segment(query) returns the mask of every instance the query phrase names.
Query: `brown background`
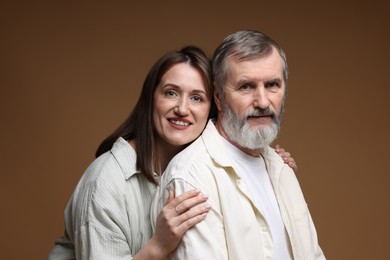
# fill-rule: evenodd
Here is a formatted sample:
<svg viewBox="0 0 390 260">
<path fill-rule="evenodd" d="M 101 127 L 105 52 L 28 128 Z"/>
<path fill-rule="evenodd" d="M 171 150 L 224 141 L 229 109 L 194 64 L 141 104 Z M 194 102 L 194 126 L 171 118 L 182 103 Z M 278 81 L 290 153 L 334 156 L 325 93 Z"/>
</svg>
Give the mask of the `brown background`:
<svg viewBox="0 0 390 260">
<path fill-rule="evenodd" d="M 114 129 L 128 114 L 137 98 L 146 73 L 154 61 L 166 51 L 179 48 L 187 44 L 194 44 L 204 48 L 210 55 L 223 38 L 234 31 L 247 28 L 264 31 L 279 42 L 286 50 L 290 68 L 289 96 L 286 115 L 279 140 L 282 145 L 292 152 L 299 165 L 298 175 L 316 225 L 321 246 L 329 259 L 389 259 L 390 209 L 389 171 L 387 166 L 389 159 L 389 50 L 389 6 L 383 1 L 339 1 L 312 1 L 283 3 L 242 0 L 235 3 L 204 1 L 157 1 L 153 3 L 98 3 L 94 1 L 53 1 L 49 3 L 2 1 L 0 8 L 1 39 L 0 44 L 1 167 L 0 184 L 1 215 L 0 250 L 2 259 L 45 259 L 55 240 L 63 231 L 63 210 L 69 197 L 84 170 L 93 159 L 95 150 L 102 139 Z"/>
</svg>

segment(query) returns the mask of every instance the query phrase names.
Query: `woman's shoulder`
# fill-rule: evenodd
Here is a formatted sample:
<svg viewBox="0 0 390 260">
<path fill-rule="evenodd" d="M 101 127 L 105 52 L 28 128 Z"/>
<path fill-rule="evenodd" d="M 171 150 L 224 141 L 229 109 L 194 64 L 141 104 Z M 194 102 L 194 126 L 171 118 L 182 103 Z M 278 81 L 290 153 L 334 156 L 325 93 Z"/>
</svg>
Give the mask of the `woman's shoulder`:
<svg viewBox="0 0 390 260">
<path fill-rule="evenodd" d="M 117 190 L 125 189 L 127 179 L 132 175 L 136 173 L 136 156 L 135 152 L 130 145 L 127 145 L 123 139 L 117 141 L 114 145 L 111 150 L 101 155 L 92 162 L 88 167 L 81 178 L 77 188 L 88 189 L 92 192 L 103 192 L 106 190 Z"/>
</svg>

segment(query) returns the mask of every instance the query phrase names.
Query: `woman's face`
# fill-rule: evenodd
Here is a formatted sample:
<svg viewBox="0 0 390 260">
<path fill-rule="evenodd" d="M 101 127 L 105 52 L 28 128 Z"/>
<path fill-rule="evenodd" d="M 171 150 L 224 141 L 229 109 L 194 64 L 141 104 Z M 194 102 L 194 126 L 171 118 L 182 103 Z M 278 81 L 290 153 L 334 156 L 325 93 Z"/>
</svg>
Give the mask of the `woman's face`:
<svg viewBox="0 0 390 260">
<path fill-rule="evenodd" d="M 157 140 L 161 145 L 181 146 L 193 141 L 200 135 L 206 125 L 210 107 L 210 100 L 207 95 L 206 87 L 202 79 L 201 75 L 196 69 L 185 63 L 180 63 L 175 65 L 165 73 L 156 89 L 154 96 L 154 105 L 153 118 L 155 127 L 157 134 Z"/>
</svg>

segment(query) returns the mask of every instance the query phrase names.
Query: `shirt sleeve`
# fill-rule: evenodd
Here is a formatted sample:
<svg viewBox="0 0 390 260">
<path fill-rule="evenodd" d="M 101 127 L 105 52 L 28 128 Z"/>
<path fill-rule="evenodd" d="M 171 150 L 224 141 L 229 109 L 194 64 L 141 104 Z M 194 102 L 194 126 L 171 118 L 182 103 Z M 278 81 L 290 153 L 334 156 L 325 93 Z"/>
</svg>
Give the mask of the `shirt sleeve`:
<svg viewBox="0 0 390 260">
<path fill-rule="evenodd" d="M 193 179 L 191 173 L 178 175 L 168 173 L 164 173 L 165 185 L 159 188 L 160 193 L 158 202 L 154 210 L 153 219 L 156 221 L 157 213 L 160 212 L 168 196 L 170 190 L 174 190 L 176 196 L 195 188 L 199 189 L 204 194 L 210 195 L 207 201 L 212 207 L 204 220 L 193 227 L 185 233 L 177 249 L 171 253 L 169 259 L 177 260 L 188 259 L 194 260 L 201 259 L 212 259 L 216 260 L 223 259 L 228 259 L 225 233 L 223 223 L 223 218 L 220 207 L 218 197 L 217 187 L 213 180 L 212 175 L 204 172 L 204 170 L 196 169 L 195 174 L 199 176 Z"/>
<path fill-rule="evenodd" d="M 195 187 L 183 180 L 179 179 L 174 179 L 174 184 L 175 194 L 180 194 L 191 189 L 196 188 L 209 195 L 208 203 L 211 204 L 211 208 L 204 220 L 186 232 L 183 237 L 181 242 L 176 250 L 172 254 L 172 259 L 200 259 L 228 259 L 225 238 L 225 234 L 223 224 L 223 219 L 218 204 L 213 202 L 219 200 L 214 196 L 218 194 L 210 190 L 200 187 Z"/>
<path fill-rule="evenodd" d="M 66 211 L 68 215 L 67 220 L 68 220 L 67 231 L 72 237 L 75 249 L 75 254 L 77 259 L 131 259 L 132 257 L 130 245 L 129 228 L 126 208 L 127 206 L 124 194 L 125 188 L 123 182 L 119 181 L 115 175 L 111 174 L 105 174 L 102 172 L 97 180 L 91 181 L 82 181 L 80 186 L 77 189 Z M 137 214 L 135 210 L 134 214 Z"/>
<path fill-rule="evenodd" d="M 64 236 L 56 240 L 56 245 L 50 253 L 47 260 L 73 259 L 131 259 L 131 255 L 128 244 L 123 239 L 112 234 L 112 233 L 101 230 L 93 224 L 86 224 L 79 229 L 74 235 L 75 245 L 71 242 L 66 233 Z"/>
<path fill-rule="evenodd" d="M 77 243 L 76 249 L 77 259 L 102 259 L 100 260 L 109 259 L 131 259 L 131 253 L 129 249 L 129 246 L 125 240 L 119 236 L 111 232 L 108 232 L 97 227 L 95 223 L 87 223 L 86 225 L 81 227 L 79 231 L 76 235 Z"/>
</svg>

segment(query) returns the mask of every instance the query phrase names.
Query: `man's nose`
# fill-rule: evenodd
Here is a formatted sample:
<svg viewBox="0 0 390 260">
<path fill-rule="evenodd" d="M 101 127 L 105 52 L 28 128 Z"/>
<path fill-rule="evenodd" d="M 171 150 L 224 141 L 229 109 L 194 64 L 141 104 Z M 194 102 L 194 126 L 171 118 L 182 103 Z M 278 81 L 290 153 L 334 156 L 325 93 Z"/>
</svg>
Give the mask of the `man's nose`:
<svg viewBox="0 0 390 260">
<path fill-rule="evenodd" d="M 270 103 L 267 93 L 264 87 L 257 87 L 254 92 L 253 95 L 253 101 L 254 107 L 258 107 L 262 109 L 265 109 L 269 107 Z"/>
</svg>

